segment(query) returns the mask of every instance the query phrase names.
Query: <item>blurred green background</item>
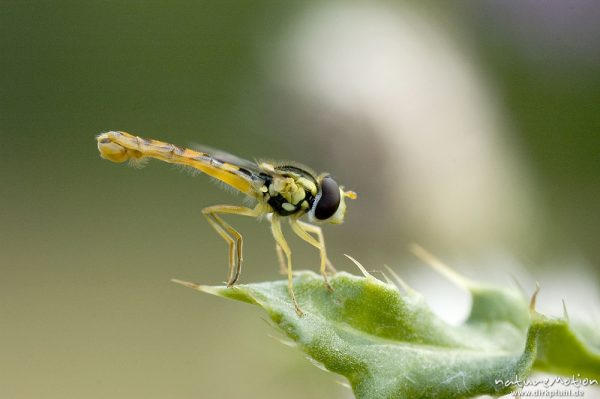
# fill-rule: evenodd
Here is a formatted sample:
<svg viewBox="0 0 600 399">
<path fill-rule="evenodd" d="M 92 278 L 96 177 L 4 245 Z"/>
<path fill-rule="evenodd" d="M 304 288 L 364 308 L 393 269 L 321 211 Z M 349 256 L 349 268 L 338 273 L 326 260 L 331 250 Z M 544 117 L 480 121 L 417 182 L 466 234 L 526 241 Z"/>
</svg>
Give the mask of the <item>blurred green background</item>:
<svg viewBox="0 0 600 399">
<path fill-rule="evenodd" d="M 600 223 L 600 8 L 598 2 L 498 2 L 358 3 L 260 1 L 1 1 L 0 6 L 0 397 L 9 398 L 351 397 L 350 391 L 335 382 L 342 378 L 318 370 L 298 351 L 283 346 L 270 336 L 277 334 L 258 309 L 202 295 L 169 282 L 173 278 L 218 285 L 227 277 L 226 246 L 200 215 L 202 206 L 243 202 L 202 176 L 195 177 L 154 161 L 141 171 L 99 159 L 94 136 L 102 131 L 120 130 L 181 145 L 198 142 L 248 158 L 292 159 L 335 174 L 346 187 L 358 191 L 359 199 L 349 204 L 346 224 L 324 228 L 329 252 L 338 269 L 353 270 L 342 254 L 348 252 L 373 270 L 388 262 L 426 293 L 437 287 L 421 273 L 405 249 L 413 239 L 463 268 L 504 276 L 513 264 L 537 281 L 559 268 L 575 279 L 564 288 L 576 301 L 582 283 L 588 290 L 582 304 L 597 305 Z M 242 283 L 279 278 L 274 247 L 267 224 L 241 218 L 231 221 L 246 237 Z M 296 268 L 317 268 L 317 253 L 292 237 Z M 449 127 L 445 136 L 432 124 L 430 141 L 418 144 L 430 132 L 410 129 L 433 121 Z M 462 170 L 481 171 L 467 194 L 456 195 L 468 181 Z M 460 113 L 448 110 L 465 97 L 483 101 L 466 100 Z M 468 135 L 454 134 L 450 127 L 464 125 Z M 500 168 L 510 187 L 493 178 Z M 438 175 L 449 186 L 436 192 Z M 405 98 L 404 82 L 416 91 Z M 479 143 L 488 129 L 497 133 Z M 436 197 L 442 205 L 421 200 Z M 454 171 L 450 178 L 437 172 Z"/>
</svg>

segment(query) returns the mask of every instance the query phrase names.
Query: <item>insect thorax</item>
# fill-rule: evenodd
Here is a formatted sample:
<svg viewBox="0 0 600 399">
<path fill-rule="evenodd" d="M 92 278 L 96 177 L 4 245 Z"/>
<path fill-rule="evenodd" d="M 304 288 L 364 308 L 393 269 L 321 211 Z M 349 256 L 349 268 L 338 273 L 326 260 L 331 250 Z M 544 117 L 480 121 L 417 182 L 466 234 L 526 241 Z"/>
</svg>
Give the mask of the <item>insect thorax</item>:
<svg viewBox="0 0 600 399">
<path fill-rule="evenodd" d="M 316 179 L 309 173 L 299 168 L 291 166 L 280 166 L 275 168 L 275 175 L 265 176 L 265 184 L 261 189 L 265 201 L 273 208 L 274 212 L 282 216 L 286 216 L 301 212 L 307 212 L 312 206 L 318 191 Z"/>
</svg>

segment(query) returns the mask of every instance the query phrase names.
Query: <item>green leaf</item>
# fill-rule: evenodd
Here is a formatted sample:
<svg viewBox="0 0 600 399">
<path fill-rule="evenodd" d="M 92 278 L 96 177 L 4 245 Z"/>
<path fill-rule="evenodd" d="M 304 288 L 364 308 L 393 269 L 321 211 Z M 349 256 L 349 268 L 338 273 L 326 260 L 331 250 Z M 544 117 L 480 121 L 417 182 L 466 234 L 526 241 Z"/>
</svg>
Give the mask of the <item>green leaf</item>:
<svg viewBox="0 0 600 399">
<path fill-rule="evenodd" d="M 593 329 L 586 325 L 569 323 L 568 318 L 551 318 L 537 313 L 533 319 L 531 330 L 537 330 L 537 356 L 534 367 L 539 370 L 570 376 L 600 380 L 600 335 L 597 328 Z"/>
<path fill-rule="evenodd" d="M 590 378 L 597 376 L 600 364 L 597 350 L 571 328 L 566 319 L 550 319 L 530 311 L 526 299 L 516 290 L 478 284 L 464 279 L 460 281 L 472 294 L 472 310 L 466 322 L 458 326 L 449 325 L 434 314 L 419 294 L 408 288 L 403 293 L 394 285 L 377 280 L 371 276 L 359 277 L 342 272 L 330 278 L 333 293 L 325 288 L 322 277 L 312 272 L 298 272 L 294 278 L 294 287 L 298 301 L 305 314 L 301 318 L 296 314 L 288 293 L 286 280 L 236 286 L 232 288 L 204 286 L 176 281 L 185 285 L 204 292 L 257 305 L 266 311 L 274 323 L 306 353 L 328 370 L 346 376 L 357 398 L 465 398 L 483 394 L 502 395 L 515 388 L 502 382 L 526 378 L 535 363 L 539 369 L 563 373 L 589 373 Z"/>
</svg>

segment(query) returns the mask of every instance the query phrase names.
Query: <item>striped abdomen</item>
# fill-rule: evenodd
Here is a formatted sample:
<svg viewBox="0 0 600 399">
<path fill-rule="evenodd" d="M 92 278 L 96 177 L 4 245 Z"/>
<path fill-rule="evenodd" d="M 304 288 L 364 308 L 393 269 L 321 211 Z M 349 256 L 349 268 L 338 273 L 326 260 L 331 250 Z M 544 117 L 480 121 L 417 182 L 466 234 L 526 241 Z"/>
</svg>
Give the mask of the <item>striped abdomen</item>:
<svg viewBox="0 0 600 399">
<path fill-rule="evenodd" d="M 256 197 L 257 195 L 251 173 L 241 167 L 215 159 L 208 153 L 196 151 L 156 140 L 141 138 L 122 131 L 110 131 L 97 136 L 98 148 L 102 158 L 119 163 L 132 160 L 140 160 L 144 158 L 154 158 L 169 163 L 189 166 L 217 179 L 238 190 L 250 196 Z"/>
</svg>

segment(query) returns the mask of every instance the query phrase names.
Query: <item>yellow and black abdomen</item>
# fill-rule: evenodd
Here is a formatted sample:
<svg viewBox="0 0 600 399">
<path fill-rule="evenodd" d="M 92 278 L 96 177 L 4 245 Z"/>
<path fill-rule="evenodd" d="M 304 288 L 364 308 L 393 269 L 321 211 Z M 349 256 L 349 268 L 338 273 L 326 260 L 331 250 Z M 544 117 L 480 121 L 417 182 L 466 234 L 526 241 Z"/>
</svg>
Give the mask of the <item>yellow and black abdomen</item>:
<svg viewBox="0 0 600 399">
<path fill-rule="evenodd" d="M 261 183 L 260 179 L 251 172 L 240 166 L 214 158 L 211 154 L 181 147 L 161 141 L 143 138 L 121 131 L 108 131 L 97 136 L 98 147 L 101 157 L 110 161 L 120 163 L 127 161 L 139 161 L 149 158 L 153 158 L 169 163 L 187 166 L 200 171 L 236 189 L 249 196 L 256 198 L 260 196 L 255 187 Z"/>
</svg>

